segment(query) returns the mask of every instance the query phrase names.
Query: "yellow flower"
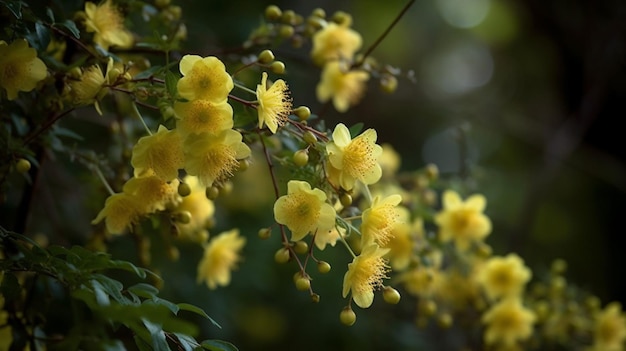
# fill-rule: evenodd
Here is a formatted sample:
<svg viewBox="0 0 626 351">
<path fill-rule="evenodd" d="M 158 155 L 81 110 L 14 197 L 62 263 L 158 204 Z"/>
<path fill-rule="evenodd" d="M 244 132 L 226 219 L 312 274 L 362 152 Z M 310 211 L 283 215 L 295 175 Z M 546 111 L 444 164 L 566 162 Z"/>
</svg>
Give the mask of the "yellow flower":
<svg viewBox="0 0 626 351">
<path fill-rule="evenodd" d="M 470 196 L 464 203 L 456 192 L 449 190 L 444 192 L 443 197 L 443 210 L 434 216 L 434 221 L 439 227 L 439 233 L 441 241 L 446 242 L 454 240 L 458 249 L 462 250 L 467 250 L 472 242 L 483 240 L 491 231 L 491 220 L 482 213 L 486 205 L 486 200 L 484 196 L 478 194 Z"/>
<path fill-rule="evenodd" d="M 218 58 L 211 56 L 203 58 L 197 55 L 185 55 L 181 60 L 179 66 L 180 71 L 183 76 L 177 83 L 178 92 L 181 97 L 188 100 L 192 100 L 201 99 L 219 103 L 226 100 L 230 91 L 234 88 L 234 84 L 230 75 L 226 72 L 224 64 Z"/>
<path fill-rule="evenodd" d="M 593 331 L 594 339 L 593 350 L 601 351 L 620 351 L 624 350 L 623 344 L 626 339 L 626 319 L 623 314 L 619 303 L 610 303 L 603 311 L 599 312 L 595 318 L 595 323 Z"/>
<path fill-rule="evenodd" d="M 482 318 L 482 322 L 487 325 L 484 335 L 484 340 L 487 345 L 491 345 L 498 344 L 505 347 L 512 347 L 516 345 L 518 341 L 522 341 L 527 339 L 531 336 L 536 318 L 535 314 L 530 310 L 523 307 L 520 298 L 507 298 L 492 307 L 483 314 Z"/>
<path fill-rule="evenodd" d="M 7 92 L 7 96 L 8 100 L 13 100 L 17 98 L 19 91 L 27 92 L 35 89 L 37 83 L 43 80 L 47 75 L 47 69 L 43 61 L 38 58 L 36 50 L 29 47 L 27 41 L 23 39 L 19 39 L 9 45 L 4 41 L 0 41 L 0 84 Z"/>
<path fill-rule="evenodd" d="M 191 214 L 191 219 L 189 223 L 176 223 L 177 230 L 180 238 L 200 242 L 205 242 L 209 235 L 206 229 L 207 223 L 213 216 L 215 212 L 215 207 L 213 202 L 206 197 L 206 188 L 201 185 L 196 177 L 187 175 L 182 181 L 191 188 L 191 193 L 187 196 L 182 198 L 181 202 L 176 208 L 175 212 L 186 211 Z"/>
<path fill-rule="evenodd" d="M 390 250 L 387 256 L 389 258 L 391 267 L 395 271 L 403 270 L 409 266 L 412 258 L 415 244 L 415 240 L 410 222 L 410 214 L 407 208 L 401 207 L 397 207 L 399 221 L 395 222 L 391 230 L 390 240 L 384 245 L 382 247 Z"/>
<path fill-rule="evenodd" d="M 94 32 L 95 34 L 93 39 L 95 43 L 99 45 L 106 50 L 111 46 L 118 46 L 122 48 L 127 48 L 132 46 L 133 42 L 133 38 L 131 33 L 124 28 L 124 19 L 117 7 L 113 5 L 111 0 L 107 0 L 99 5 L 90 2 L 86 2 L 85 7 L 84 23 L 88 32 Z"/>
<path fill-rule="evenodd" d="M 202 100 L 198 99 L 187 102 L 176 102 L 174 105 L 174 111 L 178 119 L 175 126 L 183 138 L 190 134 L 208 133 L 214 135 L 218 134 L 224 130 L 233 128 L 233 111 L 232 107 L 226 100 L 219 102 L 212 102 L 208 100 Z"/>
<path fill-rule="evenodd" d="M 184 167 L 184 157 L 181 137 L 177 130 L 167 130 L 167 128 L 161 125 L 156 133 L 152 135 L 140 138 L 134 147 L 132 153 L 131 163 L 135 170 L 135 176 L 140 176 L 152 170 L 156 176 L 165 181 L 175 179 L 178 175 L 178 170 Z"/>
<path fill-rule="evenodd" d="M 243 159 L 251 155 L 251 149 L 242 141 L 242 135 L 238 132 L 229 128 L 216 135 L 211 135 L 207 133 L 189 135 L 182 146 L 185 153 L 185 169 L 189 175 L 197 176 L 201 184 L 207 186 L 211 186 L 215 180 L 223 180 L 232 176 L 234 171 L 238 168 L 239 164 L 238 160 Z"/>
<path fill-rule="evenodd" d="M 340 112 L 346 112 L 350 106 L 357 104 L 360 100 L 366 88 L 365 84 L 369 78 L 369 73 L 361 70 L 348 70 L 344 63 L 337 61 L 330 61 L 324 65 L 322 73 L 321 79 L 316 88 L 317 97 L 320 102 L 324 103 L 332 98 L 334 107 Z"/>
<path fill-rule="evenodd" d="M 69 96 L 73 104 L 78 105 L 88 105 L 94 103 L 97 111 L 102 116 L 102 112 L 98 102 L 109 90 L 106 86 L 109 82 L 110 75 L 114 66 L 113 59 L 109 58 L 105 74 L 102 70 L 99 65 L 93 65 L 81 71 L 81 75 L 77 80 L 70 78 L 65 88 L 64 94 Z"/>
<path fill-rule="evenodd" d="M 330 60 L 351 60 L 355 52 L 360 49 L 362 43 L 362 39 L 360 34 L 349 27 L 350 23 L 347 21 L 339 25 L 333 22 L 328 23 L 324 28 L 315 33 L 312 39 L 312 47 L 311 56 L 316 65 L 321 65 Z"/>
<path fill-rule="evenodd" d="M 502 297 L 509 297 L 519 295 L 522 291 L 526 283 L 530 280 L 532 273 L 524 264 L 523 260 L 517 254 L 510 254 L 505 257 L 492 257 L 487 261 L 478 274 L 478 281 L 484 289 L 487 295 L 491 299 L 496 299 Z"/>
<path fill-rule="evenodd" d="M 257 111 L 258 115 L 259 129 L 265 124 L 272 133 L 276 133 L 277 128 L 285 124 L 292 109 L 292 101 L 287 84 L 282 79 L 276 80 L 268 90 L 267 85 L 267 73 L 263 71 L 262 76 L 261 84 L 257 85 L 256 91 L 258 103 Z"/>
<path fill-rule="evenodd" d="M 381 165 L 383 177 L 388 178 L 393 177 L 396 173 L 400 166 L 401 160 L 400 155 L 396 151 L 391 144 L 386 143 L 381 145 L 382 149 L 383 150 L 379 160 L 379 164 Z"/>
<path fill-rule="evenodd" d="M 335 227 L 327 231 L 317 231 L 315 237 L 314 242 L 316 246 L 319 250 L 324 250 L 329 243 L 333 248 L 336 244 L 337 240 L 338 240 L 345 235 L 346 229 L 342 227 Z"/>
<path fill-rule="evenodd" d="M 176 205 L 180 200 L 177 189 L 180 182 L 176 179 L 170 182 L 165 181 L 155 175 L 149 174 L 142 177 L 133 177 L 126 182 L 123 187 L 123 192 L 136 198 L 140 204 L 141 214 L 147 214 L 164 210 L 171 204 Z"/>
<path fill-rule="evenodd" d="M 427 298 L 432 296 L 436 292 L 442 278 L 440 272 L 436 267 L 432 266 L 418 265 L 418 266 L 403 273 L 398 276 L 398 280 L 403 283 L 407 292 L 412 295 L 418 297 Z"/>
<path fill-rule="evenodd" d="M 335 218 L 336 214 L 334 209 L 330 204 L 326 203 L 326 194 L 321 190 L 316 188 L 312 189 L 309 183 L 304 181 L 292 180 L 288 182 L 288 194 L 282 196 L 277 199 L 274 205 L 274 213 L 275 219 L 278 223 L 286 225 L 292 232 L 291 241 L 297 241 L 301 240 L 309 233 L 324 232 L 332 230 L 335 225 Z"/>
<path fill-rule="evenodd" d="M 348 265 L 348 270 L 344 276 L 342 296 L 345 298 L 349 292 L 357 305 L 362 308 L 368 308 L 372 304 L 374 297 L 374 291 L 383 287 L 383 280 L 388 278 L 386 275 L 389 269 L 383 257 L 388 251 L 388 249 L 383 249 L 374 243 L 364 248 L 360 255 L 354 258 L 352 262 Z"/>
<path fill-rule="evenodd" d="M 126 193 L 118 193 L 110 196 L 106 199 L 104 208 L 99 213 L 95 219 L 90 223 L 96 224 L 104 220 L 108 232 L 112 234 L 122 234 L 127 228 L 136 223 L 140 216 L 143 215 L 145 207 L 143 203 L 135 197 Z"/>
<path fill-rule="evenodd" d="M 209 289 L 215 289 L 219 286 L 226 286 L 230 283 L 231 277 L 231 270 L 233 270 L 240 259 L 239 253 L 245 244 L 246 240 L 244 237 L 240 237 L 238 228 L 222 233 L 214 238 L 205 246 L 202 260 L 199 262 L 197 278 L 198 283 L 205 281 Z"/>
<path fill-rule="evenodd" d="M 374 198 L 371 207 L 365 210 L 362 215 L 361 233 L 363 242 L 362 246 L 365 247 L 372 243 L 376 243 L 381 247 L 388 243 L 393 237 L 393 229 L 395 225 L 399 220 L 399 213 L 397 207 L 402 199 L 400 195 L 395 194 L 380 200 L 379 197 Z"/>
<path fill-rule="evenodd" d="M 369 129 L 352 140 L 348 129 L 342 122 L 336 126 L 332 135 L 333 141 L 327 144 L 326 149 L 329 155 L 330 164 L 338 171 L 338 182 L 341 187 L 347 190 L 352 189 L 357 180 L 365 184 L 372 184 L 376 182 L 381 178 L 382 170 L 377 161 L 382 152 L 382 148 L 376 144 L 377 134 L 374 129 Z"/>
</svg>

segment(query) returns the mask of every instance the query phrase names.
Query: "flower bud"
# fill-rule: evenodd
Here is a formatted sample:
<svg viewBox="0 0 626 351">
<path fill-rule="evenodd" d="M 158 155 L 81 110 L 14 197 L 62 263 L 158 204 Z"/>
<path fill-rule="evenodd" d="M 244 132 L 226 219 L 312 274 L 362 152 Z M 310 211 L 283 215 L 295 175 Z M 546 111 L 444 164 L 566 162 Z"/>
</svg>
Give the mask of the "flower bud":
<svg viewBox="0 0 626 351">
<path fill-rule="evenodd" d="M 392 93 L 397 89 L 398 83 L 397 79 L 394 75 L 385 74 L 381 76 L 380 81 L 380 87 L 383 92 L 391 94 Z"/>
<path fill-rule="evenodd" d="M 295 25 L 296 23 L 296 13 L 292 10 L 286 10 L 282 13 L 281 20 L 282 22 L 286 24 Z"/>
<path fill-rule="evenodd" d="M 312 145 L 316 143 L 317 142 L 317 138 L 314 133 L 308 130 L 303 133 L 303 140 L 308 144 Z"/>
<path fill-rule="evenodd" d="M 186 183 L 183 183 L 181 182 L 178 187 L 178 193 L 181 197 L 185 197 L 191 194 L 191 190 L 190 186 Z"/>
<path fill-rule="evenodd" d="M 298 241 L 294 243 L 294 251 L 298 254 L 302 255 L 307 253 L 308 251 L 308 245 L 306 242 L 302 241 Z"/>
<path fill-rule="evenodd" d="M 290 254 L 289 250 L 285 248 L 280 248 L 282 249 L 277 250 L 274 257 L 276 262 L 282 264 L 288 262 L 290 258 Z"/>
<path fill-rule="evenodd" d="M 309 117 L 311 113 L 310 109 L 306 106 L 301 106 L 297 108 L 292 112 L 302 121 L 307 120 Z"/>
<path fill-rule="evenodd" d="M 343 193 L 340 197 L 340 202 L 344 207 L 348 207 L 352 205 L 353 200 L 351 195 L 347 193 Z"/>
<path fill-rule="evenodd" d="M 356 315 L 354 311 L 349 306 L 345 306 L 347 307 L 344 307 L 340 314 L 340 319 L 341 323 L 347 326 L 352 326 L 356 321 Z"/>
<path fill-rule="evenodd" d="M 319 261 L 317 265 L 318 271 L 323 274 L 328 273 L 331 269 L 331 265 L 327 262 L 323 261 Z"/>
<path fill-rule="evenodd" d="M 270 69 L 273 73 L 278 74 L 283 74 L 285 71 L 285 65 L 283 62 L 279 61 L 275 61 L 270 65 Z"/>
<path fill-rule="evenodd" d="M 280 8 L 278 6 L 274 5 L 269 5 L 265 10 L 265 17 L 269 20 L 276 20 L 282 16 L 282 12 Z"/>
<path fill-rule="evenodd" d="M 449 329 L 453 324 L 453 320 L 452 316 L 448 313 L 443 313 L 437 317 L 437 322 L 440 328 L 445 329 Z"/>
<path fill-rule="evenodd" d="M 210 186 L 212 187 L 207 187 L 205 193 L 206 197 L 211 200 L 215 200 L 219 195 L 220 191 L 216 186 Z"/>
<path fill-rule="evenodd" d="M 315 293 L 313 293 L 312 292 L 311 297 L 312 302 L 317 303 L 321 302 L 320 301 L 320 295 Z"/>
<path fill-rule="evenodd" d="M 385 286 L 383 292 L 383 297 L 384 301 L 390 304 L 396 304 L 400 302 L 401 296 L 397 290 L 389 286 Z"/>
<path fill-rule="evenodd" d="M 324 19 L 326 17 L 326 13 L 324 9 L 320 8 L 316 8 L 312 11 L 311 16 L 313 16 Z"/>
<path fill-rule="evenodd" d="M 23 158 L 20 158 L 16 163 L 15 167 L 18 172 L 23 174 L 28 172 L 29 171 L 31 167 L 31 163 L 27 160 Z"/>
<path fill-rule="evenodd" d="M 274 61 L 275 57 L 272 51 L 267 49 L 265 50 L 264 50 L 258 55 L 257 60 L 259 63 L 264 64 L 268 64 Z"/>
<path fill-rule="evenodd" d="M 270 228 L 263 228 L 259 230 L 258 233 L 259 238 L 264 240 L 270 238 L 271 234 L 271 232 Z"/>
<path fill-rule="evenodd" d="M 297 290 L 303 291 L 311 289 L 310 288 L 311 284 L 309 279 L 305 277 L 302 276 L 297 279 L 296 279 L 295 283 Z"/>
<path fill-rule="evenodd" d="M 173 221 L 183 224 L 187 224 L 191 222 L 192 216 L 190 212 L 188 211 L 178 211 L 180 212 L 175 212 L 172 216 Z"/>
<path fill-rule="evenodd" d="M 294 164 L 295 164 L 300 167 L 301 167 L 305 166 L 308 162 L 309 158 L 307 150 L 299 150 L 294 153 L 293 158 Z"/>
<path fill-rule="evenodd" d="M 284 38 L 288 38 L 293 36 L 295 32 L 294 27 L 290 25 L 282 25 L 281 27 L 280 25 L 279 31 L 278 33 L 280 37 Z"/>
</svg>

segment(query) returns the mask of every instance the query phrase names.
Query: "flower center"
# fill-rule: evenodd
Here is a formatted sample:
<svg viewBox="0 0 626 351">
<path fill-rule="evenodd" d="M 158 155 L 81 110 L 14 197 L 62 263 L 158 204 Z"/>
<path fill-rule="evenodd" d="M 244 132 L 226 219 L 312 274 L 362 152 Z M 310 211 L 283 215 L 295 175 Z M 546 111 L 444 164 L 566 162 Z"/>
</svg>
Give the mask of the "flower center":
<svg viewBox="0 0 626 351">
<path fill-rule="evenodd" d="M 353 177 L 358 179 L 365 176 L 368 170 L 375 166 L 376 161 L 373 156 L 373 144 L 368 142 L 367 140 L 361 137 L 357 137 L 345 148 L 343 160 L 345 170 Z"/>
</svg>

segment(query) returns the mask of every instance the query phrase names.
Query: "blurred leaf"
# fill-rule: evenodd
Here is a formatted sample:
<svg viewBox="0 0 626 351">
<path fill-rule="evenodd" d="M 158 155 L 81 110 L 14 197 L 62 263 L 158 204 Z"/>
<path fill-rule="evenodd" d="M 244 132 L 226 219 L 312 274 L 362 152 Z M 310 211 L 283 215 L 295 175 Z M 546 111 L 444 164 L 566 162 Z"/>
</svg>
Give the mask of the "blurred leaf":
<svg viewBox="0 0 626 351">
<path fill-rule="evenodd" d="M 110 305 L 110 301 L 109 296 L 100 282 L 94 279 L 91 283 L 97 304 L 101 306 L 106 306 Z M 83 297 L 88 298 L 88 294 Z"/>
<path fill-rule="evenodd" d="M 350 134 L 352 138 L 356 137 L 363 129 L 364 125 L 364 123 L 360 122 L 355 124 L 349 128 Z"/>
<path fill-rule="evenodd" d="M 6 6 L 6 8 L 10 10 L 17 19 L 21 19 L 22 15 L 21 11 L 22 5 L 25 5 L 25 3 L 21 1 L 12 1 L 4 2 L 5 1 L 1 2 Z"/>
<path fill-rule="evenodd" d="M 164 331 L 162 329 L 161 325 L 146 319 L 142 319 L 143 323 L 150 333 L 151 338 L 152 342 L 152 349 L 158 351 L 169 351 L 170 349 L 167 343 Z"/>
<path fill-rule="evenodd" d="M 129 304 L 130 302 L 122 295 L 121 291 L 123 288 L 123 284 L 118 281 L 101 274 L 93 274 L 94 278 L 101 284 L 105 292 L 112 297 L 118 302 L 122 304 Z"/>
<path fill-rule="evenodd" d="M 50 22 L 54 23 L 55 21 L 54 13 L 50 7 L 46 7 L 46 14 L 50 20 Z"/>
<path fill-rule="evenodd" d="M 140 351 L 153 351 L 153 348 L 145 341 L 140 337 L 138 335 L 134 335 L 134 339 L 135 343 Z"/>
<path fill-rule="evenodd" d="M 177 305 L 167 300 L 159 298 L 155 296 L 155 297 L 152 298 L 152 301 L 157 304 L 165 307 L 171 311 L 172 313 L 177 314 L 180 309 Z"/>
<path fill-rule="evenodd" d="M 202 341 L 201 346 L 205 349 L 213 351 L 238 351 L 238 348 L 236 347 L 232 344 L 228 342 L 220 340 L 204 340 L 206 341 Z"/>
<path fill-rule="evenodd" d="M 222 327 L 214 320 L 202 309 L 199 307 L 186 303 L 179 303 L 177 306 L 182 310 L 192 312 L 202 316 L 208 319 L 216 326 L 221 329 Z"/>
<path fill-rule="evenodd" d="M 143 269 L 136 266 L 130 262 L 126 261 L 118 260 L 114 260 L 110 261 L 110 267 L 124 270 L 135 273 L 137 276 L 143 279 L 146 278 L 146 271 Z"/>
<path fill-rule="evenodd" d="M 165 80 L 166 88 L 171 97 L 176 97 L 177 93 L 177 86 L 178 78 L 174 73 L 169 70 L 166 71 Z"/>
<path fill-rule="evenodd" d="M 178 341 L 180 346 L 186 351 L 191 351 L 195 350 L 198 346 L 197 342 L 194 338 L 184 334 L 178 333 L 174 333 Z"/>
<path fill-rule="evenodd" d="M 146 70 L 141 72 L 134 76 L 134 79 L 145 79 L 155 75 L 155 73 L 159 72 L 163 67 L 164 66 L 153 66 Z"/>
<path fill-rule="evenodd" d="M 35 47 L 38 51 L 42 51 L 46 50 L 50 42 L 51 38 L 51 34 L 49 29 L 39 21 L 35 23 L 35 28 L 37 36 L 37 42 Z"/>
<path fill-rule="evenodd" d="M 21 290 L 20 284 L 14 274 L 10 272 L 6 272 L 3 276 L 2 283 L 0 286 L 0 290 L 2 294 L 7 302 L 17 299 L 19 297 Z"/>
<path fill-rule="evenodd" d="M 58 125 L 54 125 L 56 126 L 53 129 L 53 133 L 58 136 L 62 136 L 77 140 L 79 141 L 83 141 L 84 139 L 82 136 L 76 133 L 71 130 L 64 128 L 58 127 Z"/>
<path fill-rule="evenodd" d="M 76 25 L 74 21 L 68 19 L 63 22 L 57 24 L 67 29 L 76 39 L 80 39 L 80 32 Z"/>
<path fill-rule="evenodd" d="M 144 283 L 139 283 L 134 285 L 127 289 L 138 296 L 151 299 L 157 295 L 159 291 L 157 288 L 151 285 Z"/>
</svg>

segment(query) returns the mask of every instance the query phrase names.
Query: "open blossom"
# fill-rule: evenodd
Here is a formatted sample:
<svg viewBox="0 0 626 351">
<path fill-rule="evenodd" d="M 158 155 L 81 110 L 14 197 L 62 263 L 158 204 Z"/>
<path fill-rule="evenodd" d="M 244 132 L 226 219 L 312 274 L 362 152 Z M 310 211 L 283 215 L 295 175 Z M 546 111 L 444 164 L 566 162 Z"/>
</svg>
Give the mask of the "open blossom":
<svg viewBox="0 0 626 351">
<path fill-rule="evenodd" d="M 341 59 L 346 60 L 351 60 L 355 52 L 360 49 L 362 43 L 362 39 L 360 34 L 349 27 L 350 22 L 346 21 L 345 23 L 339 24 L 330 21 L 326 26 L 314 34 L 312 38 L 312 48 L 311 55 L 313 60 L 317 65 L 321 65 L 328 61 Z"/>
<path fill-rule="evenodd" d="M 279 79 L 273 83 L 271 87 L 267 88 L 267 73 L 263 71 L 261 84 L 257 85 L 256 91 L 258 103 L 257 111 L 258 115 L 258 125 L 261 129 L 265 124 L 272 133 L 276 133 L 277 128 L 285 124 L 292 109 L 292 101 L 288 87 L 284 80 Z"/>
<path fill-rule="evenodd" d="M 193 134 L 187 137 L 183 144 L 183 148 L 185 155 L 185 169 L 189 175 L 197 176 L 201 184 L 207 186 L 211 186 L 214 181 L 227 179 L 232 176 L 234 172 L 239 166 L 239 160 L 249 157 L 251 153 L 250 149 L 246 144 L 242 142 L 242 135 L 238 132 L 231 129 L 223 131 L 217 135 L 211 135 L 207 133 L 197 134 Z"/>
<path fill-rule="evenodd" d="M 131 195 L 124 193 L 118 193 L 110 196 L 106 199 L 104 208 L 99 213 L 96 218 L 92 221 L 92 224 L 96 224 L 104 220 L 108 232 L 112 234 L 121 234 L 128 228 L 137 222 L 144 211 L 144 206 L 139 199 Z"/>
<path fill-rule="evenodd" d="M 443 197 L 443 210 L 438 213 L 434 218 L 435 223 L 439 226 L 439 234 L 442 242 L 454 241 L 458 249 L 463 250 L 467 250 L 472 242 L 481 241 L 491 232 L 491 222 L 489 218 L 483 214 L 486 204 L 486 200 L 484 196 L 478 194 L 471 196 L 464 202 L 457 192 L 449 190 L 444 192 Z"/>
<path fill-rule="evenodd" d="M 362 246 L 364 247 L 372 243 L 376 243 L 381 246 L 386 245 L 393 237 L 393 231 L 394 227 L 399 220 L 399 213 L 397 207 L 402 199 L 400 195 L 394 194 L 381 200 L 379 197 L 374 198 L 371 207 L 365 210 L 362 215 L 361 233 L 363 242 Z"/>
<path fill-rule="evenodd" d="M 389 268 L 383 256 L 388 252 L 388 249 L 382 249 L 375 243 L 364 248 L 360 255 L 354 258 L 352 262 L 348 265 L 348 270 L 344 276 L 342 295 L 345 299 L 350 291 L 353 299 L 358 306 L 362 308 L 368 308 L 373 303 L 374 295 L 374 291 L 383 287 L 383 279 L 386 279 Z"/>
<path fill-rule="evenodd" d="M 274 215 L 277 222 L 285 225 L 291 230 L 292 234 L 291 241 L 297 241 L 302 240 L 307 234 L 319 232 L 324 233 L 333 229 L 335 225 L 335 218 L 336 214 L 334 208 L 326 202 L 326 194 L 321 190 L 316 188 L 312 189 L 309 183 L 304 181 L 292 180 L 288 182 L 288 193 L 278 198 L 274 205 Z"/>
<path fill-rule="evenodd" d="M 91 66 L 81 70 L 80 77 L 74 78 L 75 77 L 69 78 L 65 89 L 64 94 L 69 97 L 72 103 L 78 105 L 88 105 L 93 103 L 98 113 L 102 116 L 102 112 L 98 101 L 108 92 L 108 88 L 106 86 L 111 80 L 112 69 L 114 65 L 113 59 L 109 58 L 106 69 L 104 73 L 98 64 Z"/>
<path fill-rule="evenodd" d="M 126 182 L 123 187 L 123 192 L 136 198 L 141 204 L 142 214 L 148 214 L 164 210 L 171 204 L 176 205 L 180 200 L 177 189 L 180 182 L 176 179 L 168 182 L 153 174 L 148 174 L 141 177 L 133 177 Z"/>
<path fill-rule="evenodd" d="M 177 130 L 169 130 L 165 127 L 160 125 L 156 134 L 140 138 L 134 147 L 132 153 L 131 163 L 135 170 L 135 176 L 139 176 L 144 174 L 149 171 L 153 171 L 156 176 L 165 181 L 172 180 L 178 176 L 178 170 L 184 167 L 184 157 L 181 137 Z"/>
<path fill-rule="evenodd" d="M 361 70 L 350 70 L 345 63 L 337 61 L 330 61 L 325 64 L 322 73 L 321 79 L 316 88 L 316 92 L 318 100 L 323 103 L 331 99 L 335 108 L 340 112 L 345 112 L 352 106 L 359 102 L 366 88 L 366 83 L 369 78 L 369 73 Z"/>
<path fill-rule="evenodd" d="M 209 289 L 215 289 L 219 286 L 226 286 L 230 283 L 231 277 L 231 273 L 240 259 L 240 252 L 245 244 L 246 239 L 240 236 L 238 228 L 222 233 L 212 239 L 204 248 L 204 254 L 198 266 L 197 279 L 198 282 L 205 281 Z"/>
<path fill-rule="evenodd" d="M 533 327 L 536 317 L 532 311 L 522 306 L 520 298 L 507 298 L 492 307 L 483 314 L 482 318 L 482 322 L 487 325 L 484 335 L 484 340 L 487 345 L 492 345 L 496 344 L 505 347 L 515 347 L 519 341 L 527 340 L 532 334 Z"/>
<path fill-rule="evenodd" d="M 218 135 L 221 131 L 233 128 L 233 110 L 231 105 L 225 100 L 218 102 L 214 102 L 207 100 L 198 99 L 186 102 L 175 102 L 174 107 L 174 111 L 177 118 L 176 127 L 181 136 L 185 137 L 190 134 L 196 134 L 207 133 L 213 135 Z"/>
<path fill-rule="evenodd" d="M 341 187 L 347 190 L 352 189 L 357 180 L 365 184 L 372 184 L 376 182 L 381 178 L 382 170 L 377 161 L 382 152 L 382 148 L 376 144 L 377 134 L 374 129 L 369 129 L 352 140 L 349 129 L 341 123 L 336 126 L 332 135 L 333 139 L 326 147 L 329 157 L 330 164 L 338 171 L 338 182 Z"/>
<path fill-rule="evenodd" d="M 42 60 L 37 57 L 37 53 L 35 49 L 29 47 L 27 41 L 23 39 L 18 39 L 9 45 L 4 41 L 0 41 L 0 86 L 6 90 L 8 100 L 13 100 L 17 98 L 19 91 L 27 92 L 35 89 L 36 85 L 47 76 L 47 69 Z"/>
<path fill-rule="evenodd" d="M 624 350 L 624 341 L 626 341 L 626 318 L 623 313 L 619 303 L 612 303 L 607 305 L 604 310 L 597 313 L 593 330 L 593 351 L 620 351 Z"/>
<path fill-rule="evenodd" d="M 394 271 L 398 271 L 406 269 L 409 265 L 413 256 L 414 246 L 416 246 L 417 236 L 414 232 L 410 220 L 410 213 L 408 209 L 404 207 L 393 208 L 398 220 L 394 222 L 390 232 L 390 239 L 385 245 L 381 246 L 390 250 L 386 257 L 390 260 L 390 265 Z"/>
<path fill-rule="evenodd" d="M 478 281 L 482 286 L 489 298 L 494 299 L 501 297 L 514 296 L 519 295 L 522 291 L 526 283 L 530 280 L 532 273 L 524 264 L 523 260 L 517 254 L 510 254 L 505 257 L 493 257 L 489 259 L 481 269 L 477 276 Z"/>
<path fill-rule="evenodd" d="M 229 92 L 233 89 L 234 85 L 232 78 L 226 71 L 224 64 L 218 58 L 211 56 L 203 58 L 197 55 L 184 55 L 179 64 L 180 73 L 184 76 L 177 82 L 177 89 L 180 96 L 185 99 L 190 100 L 200 99 L 218 103 L 227 100 Z"/>
<path fill-rule="evenodd" d="M 88 32 L 94 32 L 94 42 L 106 50 L 111 46 L 116 46 L 124 48 L 132 47 L 133 39 L 132 35 L 124 26 L 124 19 L 118 8 L 113 4 L 111 0 L 107 0 L 99 5 L 86 1 L 85 6 L 84 23 Z"/>
</svg>

